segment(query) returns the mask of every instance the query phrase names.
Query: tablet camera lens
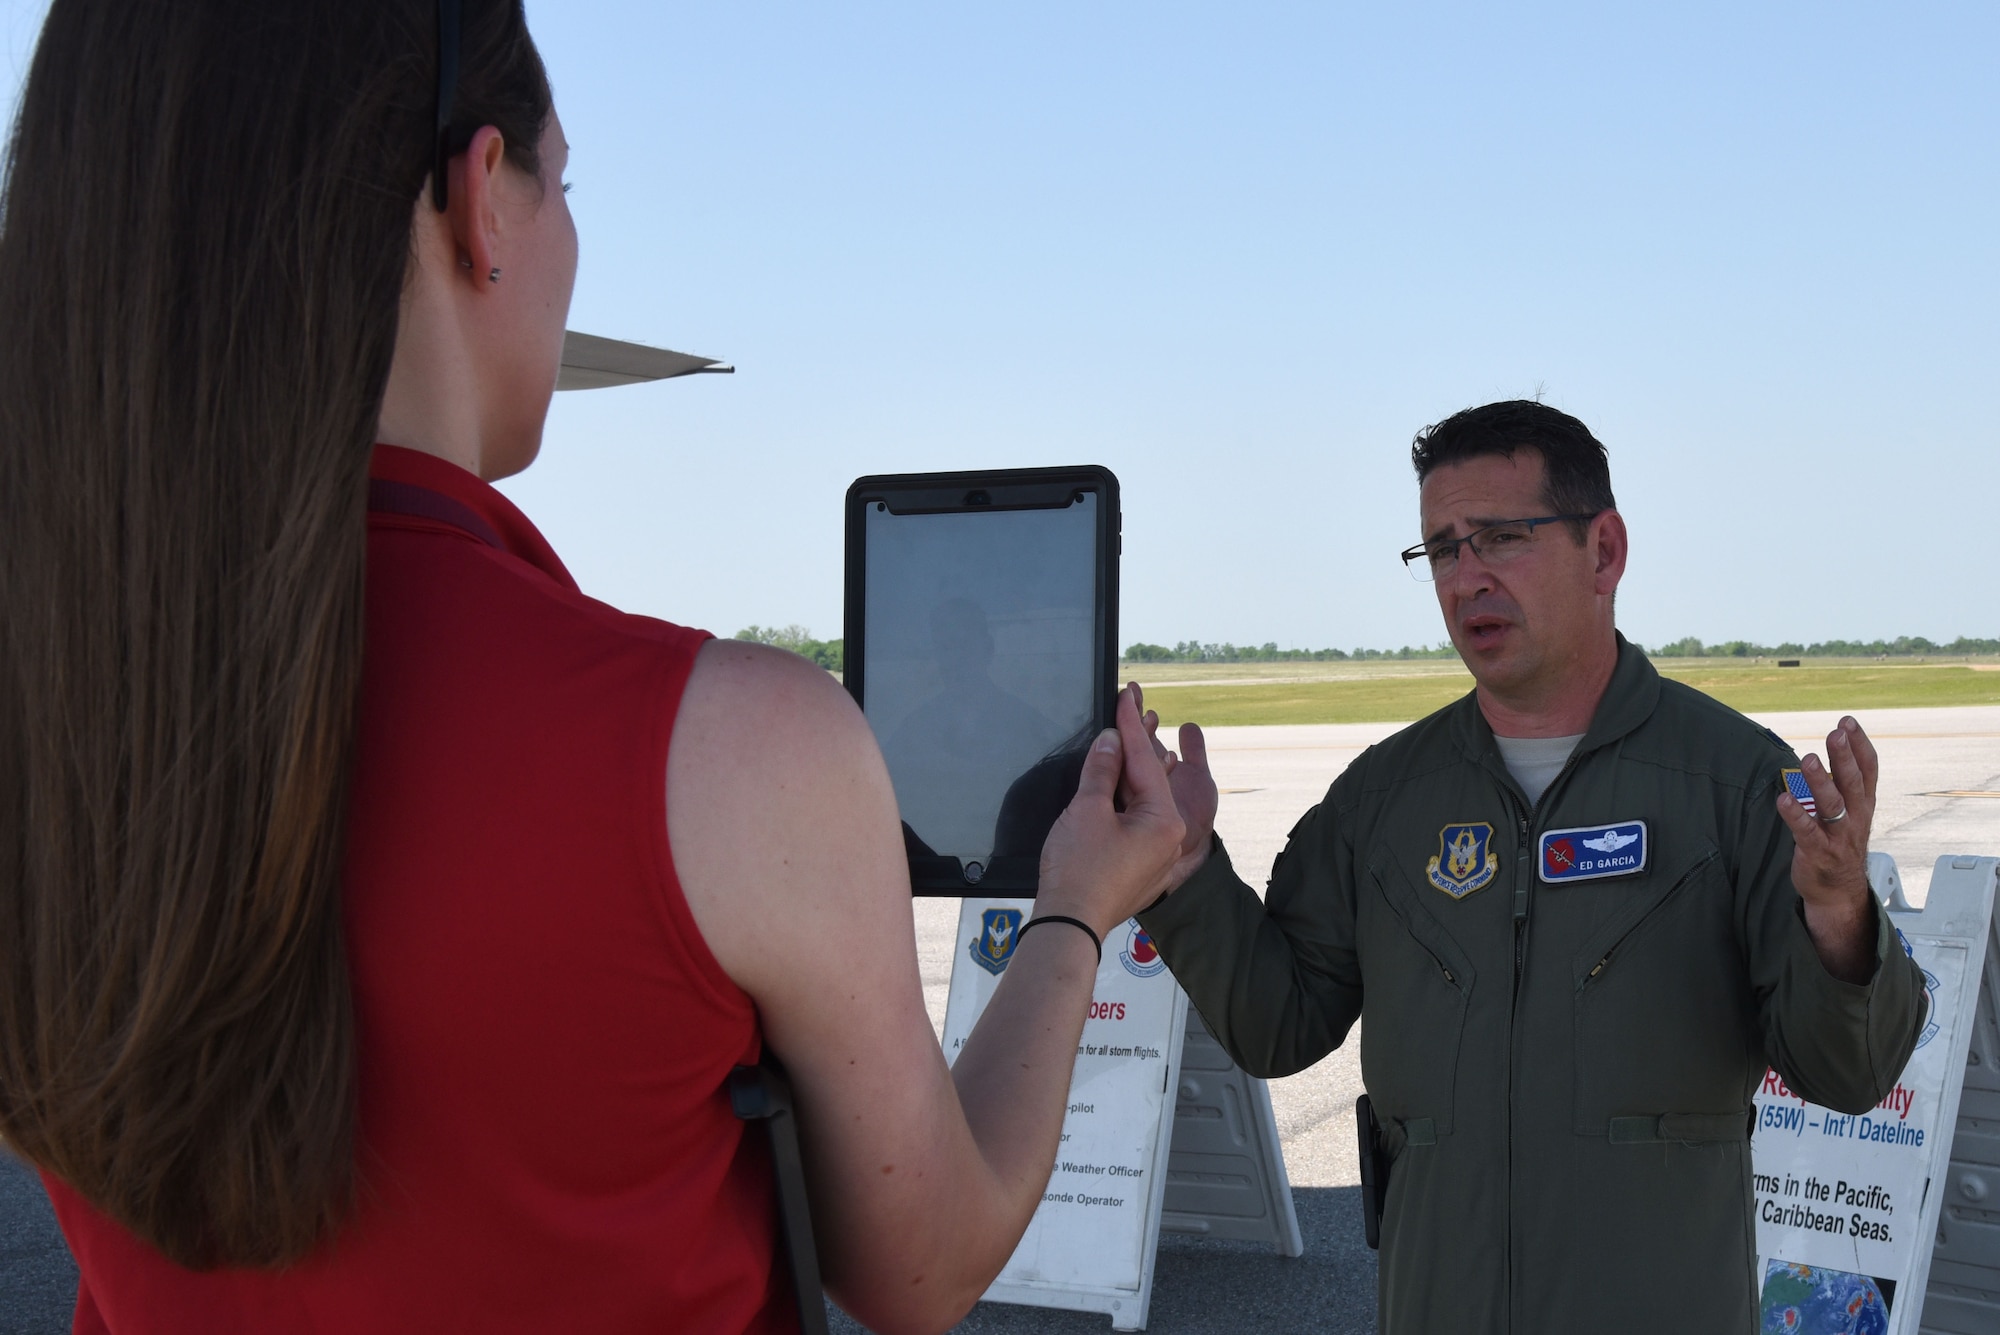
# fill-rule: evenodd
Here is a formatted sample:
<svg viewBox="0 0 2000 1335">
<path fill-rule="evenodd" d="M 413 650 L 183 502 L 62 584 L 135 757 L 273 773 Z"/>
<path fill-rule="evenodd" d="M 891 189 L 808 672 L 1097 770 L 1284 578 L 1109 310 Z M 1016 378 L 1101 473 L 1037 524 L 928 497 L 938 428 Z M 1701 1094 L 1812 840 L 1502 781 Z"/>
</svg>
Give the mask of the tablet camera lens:
<svg viewBox="0 0 2000 1335">
<path fill-rule="evenodd" d="M 975 490 L 968 493 L 964 503 L 968 506 L 987 506 L 992 504 L 990 496 L 985 490 Z"/>
<path fill-rule="evenodd" d="M 973 861 L 965 865 L 963 875 L 967 883 L 977 885 L 983 877 L 985 868 L 981 862 Z"/>
</svg>

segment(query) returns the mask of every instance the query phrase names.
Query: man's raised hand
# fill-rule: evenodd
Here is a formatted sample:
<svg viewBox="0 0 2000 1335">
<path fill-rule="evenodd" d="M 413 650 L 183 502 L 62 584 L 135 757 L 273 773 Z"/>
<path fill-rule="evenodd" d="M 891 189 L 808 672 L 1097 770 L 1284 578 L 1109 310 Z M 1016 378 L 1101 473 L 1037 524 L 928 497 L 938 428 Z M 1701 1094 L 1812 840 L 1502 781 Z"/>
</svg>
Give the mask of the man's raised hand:
<svg viewBox="0 0 2000 1335">
<path fill-rule="evenodd" d="M 1204 864 L 1211 849 L 1214 824 L 1219 804 L 1219 793 L 1208 765 L 1204 736 L 1199 726 L 1191 722 L 1182 724 L 1179 730 L 1180 754 L 1168 749 L 1158 738 L 1159 717 L 1154 711 L 1145 710 L 1143 717 L 1152 752 L 1167 774 L 1174 801 L 1185 827 L 1180 851 L 1159 891 L 1164 894 L 1178 888 Z M 1143 691 L 1136 682 L 1128 684 L 1127 691 L 1137 707 L 1143 708 Z"/>
<path fill-rule="evenodd" d="M 1875 941 L 1874 907 L 1865 869 L 1880 765 L 1876 750 L 1857 720 L 1849 716 L 1827 737 L 1828 766 L 1810 753 L 1801 761 L 1801 770 L 1818 810 L 1811 814 L 1786 791 L 1777 796 L 1778 811 L 1795 838 L 1792 881 L 1803 902 L 1808 930 L 1829 973 L 1849 981 L 1864 982 L 1872 971 Z"/>
</svg>

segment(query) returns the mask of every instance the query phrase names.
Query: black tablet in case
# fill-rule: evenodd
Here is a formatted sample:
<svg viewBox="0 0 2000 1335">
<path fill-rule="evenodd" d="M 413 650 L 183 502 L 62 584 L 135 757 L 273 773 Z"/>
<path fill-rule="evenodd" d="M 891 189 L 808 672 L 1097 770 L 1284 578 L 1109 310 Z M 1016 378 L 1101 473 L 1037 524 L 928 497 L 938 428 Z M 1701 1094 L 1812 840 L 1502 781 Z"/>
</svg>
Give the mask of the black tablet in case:
<svg viewBox="0 0 2000 1335">
<path fill-rule="evenodd" d="M 896 791 L 916 895 L 1033 896 L 1037 887 L 1040 851 L 1050 827 L 1073 795 L 1087 746 L 1111 720 L 1117 688 L 1117 606 L 1120 517 L 1117 480 L 1107 468 L 1077 467 L 863 477 L 846 494 L 844 682 L 871 722 Z"/>
</svg>

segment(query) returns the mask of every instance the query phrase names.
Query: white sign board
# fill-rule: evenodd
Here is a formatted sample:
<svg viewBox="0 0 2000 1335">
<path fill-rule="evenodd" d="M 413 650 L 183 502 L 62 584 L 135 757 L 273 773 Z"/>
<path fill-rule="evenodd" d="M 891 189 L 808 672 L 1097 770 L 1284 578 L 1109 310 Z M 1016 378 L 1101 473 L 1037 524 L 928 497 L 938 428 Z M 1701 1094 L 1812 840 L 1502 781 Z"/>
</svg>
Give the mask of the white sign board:
<svg viewBox="0 0 2000 1335">
<path fill-rule="evenodd" d="M 1078 1052 L 1057 1161 L 1043 1199 L 1023 1239 L 985 1297 L 989 1300 L 1108 1313 L 1116 1330 L 1145 1328 L 1166 1183 L 1174 1103 L 1171 1096 L 1184 1038 L 1187 1000 L 1142 929 L 1129 920 L 1104 940 L 1104 953 Z M 1033 911 L 1032 899 L 966 899 L 961 910 L 943 1040 L 947 1061 L 955 1060 L 1010 961 L 1020 925 Z M 1074 930 L 1050 925 L 1038 931 Z"/>
<path fill-rule="evenodd" d="M 1915 1050 L 1899 1080 L 1876 1108 L 1846 1115 L 1807 1102 L 1770 1071 L 1757 1093 L 1753 1156 L 1763 1328 L 1814 1335 L 1826 1332 L 1908 1335 L 1916 1331 L 1938 1222 L 1939 1192 L 1949 1158 L 1991 917 L 1994 886 L 1992 860 L 1959 859 L 1969 866 L 1953 870 L 1952 859 L 1940 859 L 1924 911 L 1912 912 L 1897 893 L 1889 905 L 1904 947 L 1923 970 L 1930 1009 Z"/>
</svg>

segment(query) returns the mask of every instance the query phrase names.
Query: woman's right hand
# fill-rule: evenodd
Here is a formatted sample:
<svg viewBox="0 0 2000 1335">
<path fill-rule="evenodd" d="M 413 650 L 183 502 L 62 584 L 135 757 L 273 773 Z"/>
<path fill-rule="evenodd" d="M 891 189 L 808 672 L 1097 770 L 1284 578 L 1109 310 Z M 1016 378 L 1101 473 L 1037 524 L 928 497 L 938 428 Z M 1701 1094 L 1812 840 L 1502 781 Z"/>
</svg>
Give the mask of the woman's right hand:
<svg viewBox="0 0 2000 1335">
<path fill-rule="evenodd" d="M 1169 887 L 1186 831 L 1167 772 L 1141 717 L 1136 686 L 1120 691 L 1115 710 L 1116 727 L 1100 734 L 1087 753 L 1076 795 L 1054 825 L 1043 847 L 1036 912 L 1071 915 L 1089 923 L 1102 937 L 1155 900 Z M 1125 809 L 1118 811 L 1116 799 L 1122 795 Z"/>
</svg>

